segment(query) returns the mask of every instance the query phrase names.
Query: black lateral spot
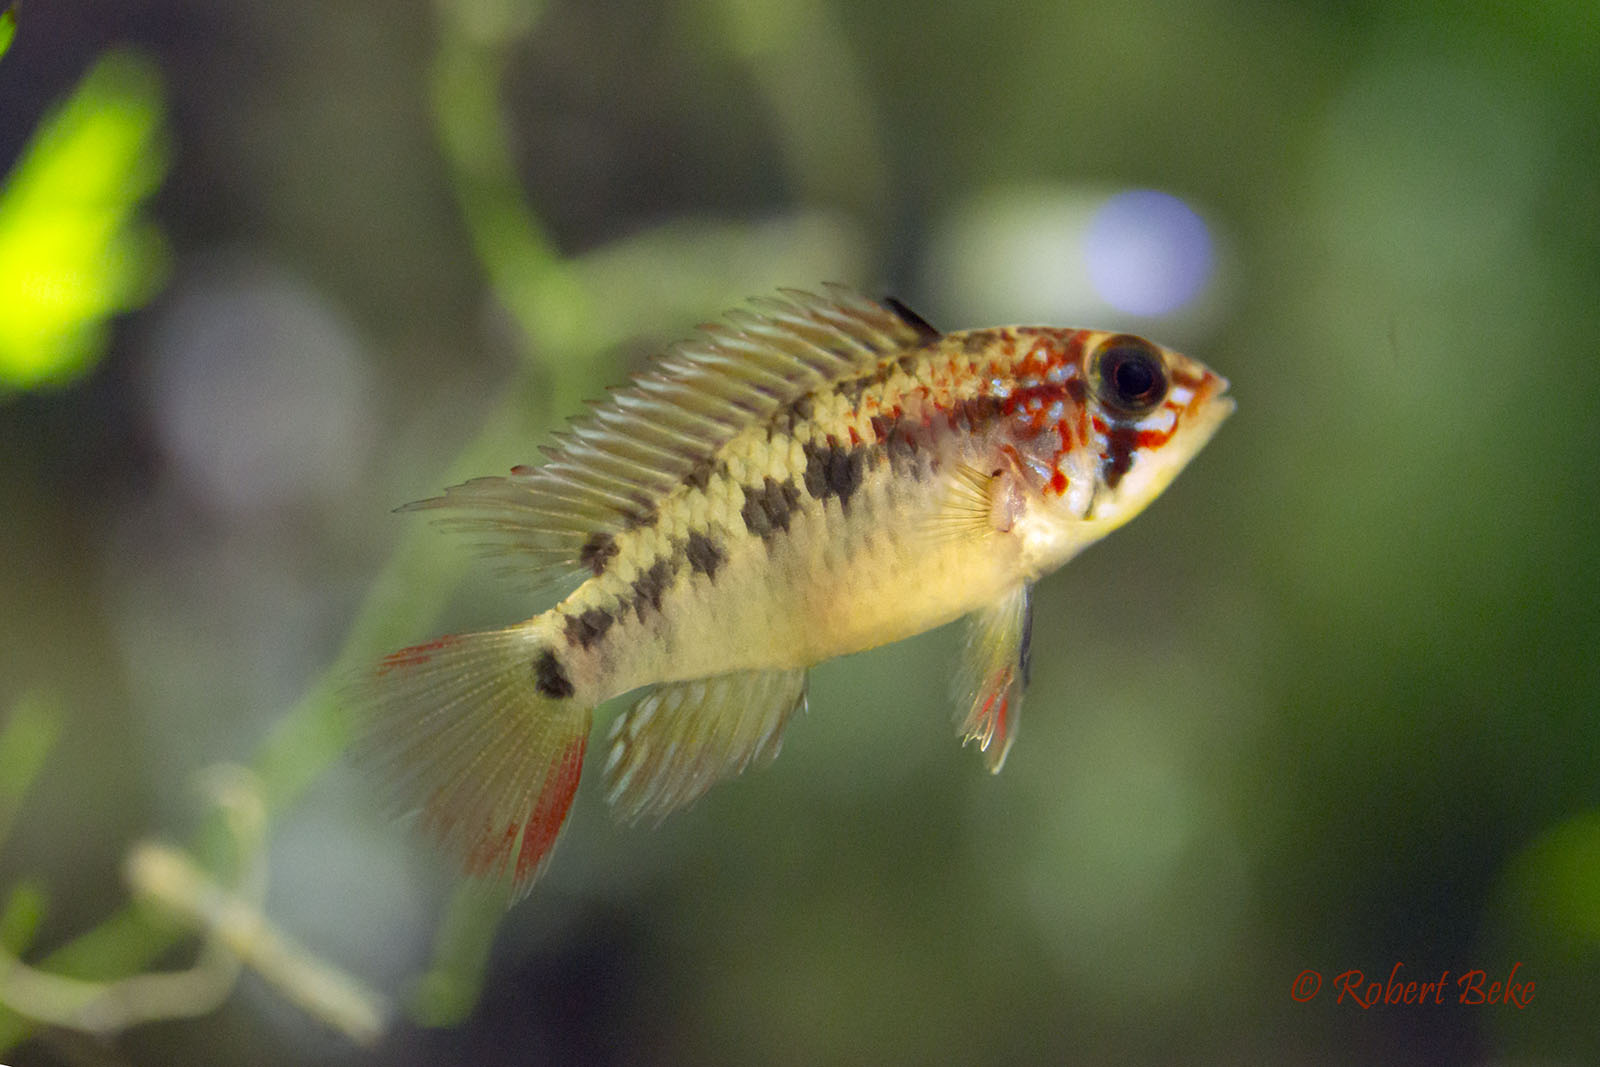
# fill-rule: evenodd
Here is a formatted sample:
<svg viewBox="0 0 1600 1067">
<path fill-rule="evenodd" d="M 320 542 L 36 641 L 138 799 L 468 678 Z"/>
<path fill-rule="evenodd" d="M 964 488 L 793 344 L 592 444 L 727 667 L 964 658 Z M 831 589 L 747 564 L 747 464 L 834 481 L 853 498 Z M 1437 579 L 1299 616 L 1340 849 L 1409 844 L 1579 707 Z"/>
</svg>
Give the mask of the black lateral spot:
<svg viewBox="0 0 1600 1067">
<path fill-rule="evenodd" d="M 616 621 L 613 615 L 603 609 L 592 608 L 578 615 L 567 617 L 564 632 L 568 642 L 582 648 L 588 648 L 602 637 Z"/>
<path fill-rule="evenodd" d="M 941 339 L 942 333 L 900 301 L 892 296 L 884 299 L 883 304 L 918 334 L 919 343 L 926 344 Z"/>
<path fill-rule="evenodd" d="M 776 533 L 788 531 L 793 510 L 799 505 L 799 489 L 791 483 L 780 483 L 768 476 L 760 487 L 744 487 L 745 499 L 741 514 L 749 532 L 766 540 Z"/>
<path fill-rule="evenodd" d="M 674 575 L 674 569 L 670 559 L 665 557 L 658 560 L 635 580 L 632 586 L 633 594 L 633 605 L 641 621 L 644 617 L 644 608 L 646 604 L 659 613 L 663 596 L 669 586 Z"/>
<path fill-rule="evenodd" d="M 815 498 L 819 500 L 831 495 L 839 498 L 842 507 L 847 507 L 850 499 L 860 487 L 865 456 L 865 448 L 844 448 L 830 443 L 825 445 L 805 445 L 804 450 L 808 460 L 805 475 L 806 490 Z"/>
<path fill-rule="evenodd" d="M 1137 428 L 1130 426 L 1118 424 L 1112 426 L 1107 435 L 1107 451 L 1102 463 L 1103 480 L 1108 488 L 1115 489 L 1121 479 L 1131 467 L 1133 452 L 1136 446 L 1138 434 Z"/>
<path fill-rule="evenodd" d="M 714 579 L 716 571 L 726 559 L 723 548 L 709 536 L 696 531 L 689 534 L 686 551 L 688 560 L 693 571 L 706 574 L 708 578 Z"/>
<path fill-rule="evenodd" d="M 553 652 L 547 649 L 534 660 L 533 669 L 536 691 L 547 697 L 558 699 L 566 699 L 574 695 L 575 689 L 570 679 Z"/>
<path fill-rule="evenodd" d="M 829 442 L 829 445 L 805 445 L 805 490 L 818 500 L 837 495 L 839 507 L 850 507 L 850 499 L 861 486 L 861 470 L 866 460 L 866 448 L 844 448 Z"/>
<path fill-rule="evenodd" d="M 617 555 L 619 548 L 613 536 L 605 532 L 596 532 L 589 537 L 580 549 L 578 556 L 580 563 L 590 568 L 596 576 L 603 574 L 610 560 Z"/>
<path fill-rule="evenodd" d="M 829 460 L 828 478 L 830 487 L 838 496 L 842 507 L 847 507 L 850 499 L 861 485 L 865 455 L 862 449 L 835 449 Z"/>
<path fill-rule="evenodd" d="M 749 533 L 764 539 L 772 535 L 773 529 L 764 499 L 764 489 L 760 487 L 743 487 L 744 501 L 741 511 L 741 516 Z"/>
<path fill-rule="evenodd" d="M 808 493 L 816 500 L 823 500 L 827 494 L 825 471 L 828 446 L 808 442 L 802 447 L 807 460 L 804 481 Z"/>
</svg>

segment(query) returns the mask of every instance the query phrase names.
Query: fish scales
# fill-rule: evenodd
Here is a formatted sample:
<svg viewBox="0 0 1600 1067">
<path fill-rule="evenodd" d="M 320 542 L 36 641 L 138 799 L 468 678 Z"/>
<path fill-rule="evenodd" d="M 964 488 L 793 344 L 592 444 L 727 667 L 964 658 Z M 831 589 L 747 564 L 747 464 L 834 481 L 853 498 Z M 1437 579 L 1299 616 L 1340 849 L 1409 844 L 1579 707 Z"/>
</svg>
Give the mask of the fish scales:
<svg viewBox="0 0 1600 1067">
<path fill-rule="evenodd" d="M 507 878 L 520 894 L 542 870 L 572 799 L 595 705 L 652 686 L 610 725 L 605 762 L 607 797 L 622 818 L 660 817 L 692 801 L 718 780 L 775 756 L 789 718 L 804 702 L 807 667 L 972 616 L 958 687 L 960 730 L 998 771 L 1013 740 L 1031 647 L 1031 583 L 1142 510 L 1210 437 L 1232 408 L 1224 380 L 1193 360 L 1130 335 L 1083 329 L 1003 327 L 942 334 L 904 306 L 831 290 L 825 298 L 791 292 L 667 355 L 659 367 L 559 440 L 544 468 L 518 468 L 509 479 L 477 479 L 414 507 L 452 509 L 450 524 L 496 537 L 537 575 L 579 583 L 554 607 L 513 628 L 420 644 L 390 656 L 356 693 L 368 713 L 367 749 L 398 781 L 397 806 L 421 807 L 424 824 L 477 874 Z"/>
<path fill-rule="evenodd" d="M 960 333 L 906 355 L 886 355 L 881 380 L 851 379 L 804 396 L 808 417 L 780 416 L 742 431 L 717 453 L 711 476 L 701 484 L 685 483 L 660 505 L 655 523 L 617 535 L 617 556 L 558 608 L 552 620 L 579 692 L 594 704 L 644 684 L 690 679 L 735 670 L 799 667 L 892 641 L 940 625 L 991 599 L 1012 572 L 1014 561 L 951 538 L 930 547 L 918 527 L 945 499 L 949 474 L 959 463 L 989 464 L 1004 437 L 997 418 L 973 419 L 961 402 L 993 395 L 994 383 L 1009 381 L 1016 338 L 990 331 L 995 357 L 977 358 Z M 690 539 L 714 552 L 719 564 L 708 572 L 690 561 Z M 662 591 L 647 577 L 654 572 L 668 576 Z"/>
</svg>

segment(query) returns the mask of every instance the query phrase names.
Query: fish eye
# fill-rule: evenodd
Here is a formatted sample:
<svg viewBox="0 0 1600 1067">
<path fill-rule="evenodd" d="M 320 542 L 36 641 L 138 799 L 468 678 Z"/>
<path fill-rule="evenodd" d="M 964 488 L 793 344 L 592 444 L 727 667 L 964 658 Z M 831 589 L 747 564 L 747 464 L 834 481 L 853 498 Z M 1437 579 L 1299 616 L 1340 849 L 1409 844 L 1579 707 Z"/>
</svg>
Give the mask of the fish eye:
<svg viewBox="0 0 1600 1067">
<path fill-rule="evenodd" d="M 1109 407 L 1128 414 L 1141 414 L 1153 408 L 1165 398 L 1168 386 L 1166 370 L 1161 354 L 1150 342 L 1132 335 L 1117 335 L 1103 342 L 1096 354 L 1098 396 Z"/>
</svg>

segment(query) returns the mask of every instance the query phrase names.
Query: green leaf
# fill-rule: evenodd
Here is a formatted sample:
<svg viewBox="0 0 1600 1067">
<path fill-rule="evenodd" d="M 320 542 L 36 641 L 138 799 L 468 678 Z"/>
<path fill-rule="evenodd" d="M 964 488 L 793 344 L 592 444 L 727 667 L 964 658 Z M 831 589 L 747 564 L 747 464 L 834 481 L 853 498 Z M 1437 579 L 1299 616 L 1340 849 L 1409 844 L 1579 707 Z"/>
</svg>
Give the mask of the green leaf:
<svg viewBox="0 0 1600 1067">
<path fill-rule="evenodd" d="M 4 56 L 14 38 L 16 30 L 16 20 L 15 5 L 8 5 L 4 11 L 0 13 L 0 57 Z"/>
<path fill-rule="evenodd" d="M 69 99 L 47 117 L 0 188 L 0 308 L 0 387 L 27 389 L 73 380 L 98 361 L 105 349 L 111 315 L 141 305 L 156 292 L 165 274 L 166 250 L 159 232 L 139 218 L 140 203 L 158 187 L 165 169 L 162 97 L 158 72 L 150 60 L 134 53 L 113 52 L 99 58 Z"/>
</svg>

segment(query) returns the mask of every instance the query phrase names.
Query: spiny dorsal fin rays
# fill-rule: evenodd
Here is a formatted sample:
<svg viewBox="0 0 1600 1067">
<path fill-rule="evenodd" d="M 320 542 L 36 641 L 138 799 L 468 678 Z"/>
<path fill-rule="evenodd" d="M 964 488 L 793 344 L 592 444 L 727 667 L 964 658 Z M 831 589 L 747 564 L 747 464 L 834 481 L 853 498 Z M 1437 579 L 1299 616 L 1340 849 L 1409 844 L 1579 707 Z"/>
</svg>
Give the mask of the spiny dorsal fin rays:
<svg viewBox="0 0 1600 1067">
<path fill-rule="evenodd" d="M 508 478 L 476 478 L 402 510 L 445 509 L 451 512 L 440 524 L 479 536 L 484 549 L 519 552 L 532 559 L 536 585 L 571 585 L 590 564 L 581 559 L 585 546 L 650 519 L 659 503 L 742 429 L 771 419 L 783 406 L 826 384 L 870 371 L 883 356 L 929 342 L 938 335 L 922 319 L 898 306 L 875 303 L 841 286 L 829 285 L 824 298 L 792 289 L 751 303 L 755 310 L 733 313 L 725 323 L 704 327 L 700 338 L 674 345 L 629 386 L 615 391 L 544 450 L 549 462 L 537 468 L 519 468 Z"/>
<path fill-rule="evenodd" d="M 992 774 L 1000 772 L 1014 739 L 1019 713 L 1028 678 L 1032 620 L 1031 587 L 1022 583 L 990 607 L 971 615 L 961 667 L 954 684 L 963 743 L 976 741 Z"/>
<path fill-rule="evenodd" d="M 631 822 L 648 817 L 658 820 L 697 799 L 719 780 L 737 775 L 752 764 L 763 764 L 777 755 L 788 720 L 805 702 L 806 672 L 802 670 L 751 671 L 658 686 L 611 724 L 604 772 L 607 798 L 618 818 Z"/>
</svg>

